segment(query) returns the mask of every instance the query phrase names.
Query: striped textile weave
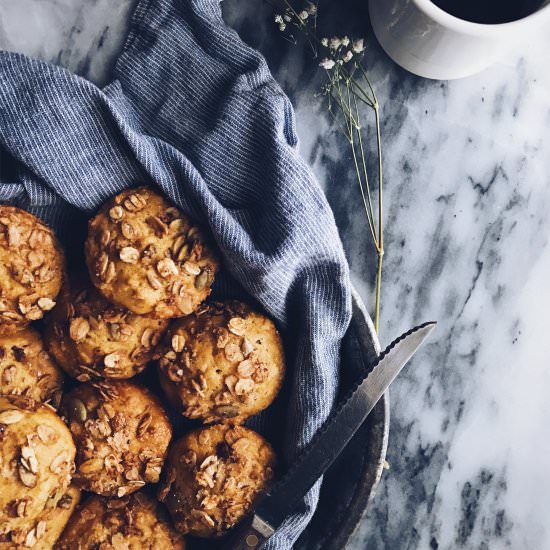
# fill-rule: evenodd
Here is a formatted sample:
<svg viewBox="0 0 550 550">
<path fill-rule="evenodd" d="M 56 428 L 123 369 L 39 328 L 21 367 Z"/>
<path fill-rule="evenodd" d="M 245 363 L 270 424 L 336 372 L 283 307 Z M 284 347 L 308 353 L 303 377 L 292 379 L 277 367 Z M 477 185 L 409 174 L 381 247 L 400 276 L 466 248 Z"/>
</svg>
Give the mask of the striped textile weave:
<svg viewBox="0 0 550 550">
<path fill-rule="evenodd" d="M 134 14 L 127 44 L 115 67 L 112 82 L 103 90 L 63 69 L 18 54 L 0 53 L 0 200 L 24 207 L 50 223 L 69 246 L 80 244 L 86 220 L 106 198 L 129 186 L 151 181 L 188 214 L 209 226 L 222 252 L 227 271 L 277 321 L 288 343 L 287 397 L 282 408 L 284 416 L 284 457 L 287 463 L 305 446 L 330 412 L 337 390 L 340 344 L 351 317 L 349 270 L 330 207 L 307 165 L 298 155 L 293 107 L 271 75 L 263 57 L 245 44 L 223 21 L 218 0 L 141 0 Z M 289 549 L 305 527 L 317 504 L 319 483 L 268 544 L 269 549 Z"/>
</svg>

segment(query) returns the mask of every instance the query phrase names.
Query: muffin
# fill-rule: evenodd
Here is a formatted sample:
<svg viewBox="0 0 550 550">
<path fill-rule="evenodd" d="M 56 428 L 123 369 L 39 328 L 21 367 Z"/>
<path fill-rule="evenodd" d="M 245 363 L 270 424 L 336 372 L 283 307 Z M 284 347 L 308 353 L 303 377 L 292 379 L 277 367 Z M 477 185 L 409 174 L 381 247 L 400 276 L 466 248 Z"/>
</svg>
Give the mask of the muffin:
<svg viewBox="0 0 550 550">
<path fill-rule="evenodd" d="M 0 550 L 23 550 L 31 547 L 35 550 L 52 550 L 76 507 L 80 498 L 80 491 L 73 486 L 69 486 L 66 493 L 61 497 L 55 506 L 47 508 L 42 512 L 34 522 L 34 526 L 30 529 L 17 529 L 13 531 L 8 535 L 4 537 L 0 536 Z"/>
<path fill-rule="evenodd" d="M 45 349 L 39 333 L 30 328 L 25 328 L 12 335 L 0 336 L 0 394 L 9 395 L 22 395 L 39 402 L 50 402 L 54 407 L 58 407 L 61 396 L 63 377 L 62 373 Z"/>
<path fill-rule="evenodd" d="M 53 308 L 62 283 L 65 262 L 63 252 L 52 231 L 32 214 L 12 206 L 0 205 L 0 334 L 10 334 L 34 320 L 42 318 L 45 312 Z"/>
<path fill-rule="evenodd" d="M 82 382 L 98 377 L 115 378 L 130 378 L 143 370 L 151 359 L 153 346 L 157 344 L 169 321 L 135 314 L 122 307 L 111 305 L 84 277 L 64 285 L 59 297 L 57 306 L 48 320 L 45 338 L 50 351 L 60 366 L 71 376 Z"/>
<path fill-rule="evenodd" d="M 35 534 L 37 541 L 33 548 L 36 550 L 51 550 L 61 535 L 64 529 L 77 506 L 80 500 L 80 490 L 71 485 L 63 496 L 59 500 L 56 507 L 49 510 L 41 516 L 40 516 L 35 528 Z M 0 544 L 0 550 L 2 550 L 2 546 Z M 39 524 L 43 521 L 44 525 Z"/>
<path fill-rule="evenodd" d="M 56 546 L 56 550 L 94 550 L 98 549 L 153 550 L 185 550 L 185 543 L 182 536 L 171 526 L 160 504 L 144 492 L 142 491 L 121 499 L 111 499 L 95 496 L 90 497 L 74 514 Z"/>
<path fill-rule="evenodd" d="M 271 447 L 260 435 L 249 429 L 241 426 L 216 425 L 197 430 L 182 437 L 171 448 L 158 494 L 159 500 L 167 506 L 176 527 L 181 533 L 208 538 L 222 535 L 240 521 L 250 510 L 257 496 L 267 489 L 272 478 L 275 456 Z"/>
<path fill-rule="evenodd" d="M 89 223 L 89 231 L 85 247 L 86 259 L 92 282 L 107 299 L 138 314 L 151 314 L 158 318 L 173 318 L 190 314 L 207 298 L 218 266 L 217 255 L 201 230 L 186 216 L 150 188 L 141 187 L 124 191 L 107 202 Z"/>
<path fill-rule="evenodd" d="M 223 303 L 214 303 L 204 306 L 196 313 L 173 323 L 155 355 L 158 360 L 161 384 L 169 399 L 182 408 L 183 414 L 189 418 L 200 418 L 207 423 L 229 421 L 233 423 L 240 423 L 250 416 L 259 413 L 271 404 L 281 387 L 285 369 L 283 348 L 279 333 L 271 320 L 240 302 L 231 301 Z"/>
<path fill-rule="evenodd" d="M 23 550 L 31 547 L 35 550 L 52 550 L 78 503 L 80 496 L 80 491 L 71 485 L 67 491 L 59 500 L 56 506 L 46 509 L 34 522 L 34 526 L 30 529 L 20 529 L 12 531 L 9 536 L 3 538 L 10 538 L 10 540 L 3 541 L 0 535 L 0 550 Z"/>
<path fill-rule="evenodd" d="M 21 544 L 41 537 L 44 533 L 44 526 L 40 522 L 47 511 L 56 507 L 68 488 L 74 468 L 75 447 L 70 432 L 63 422 L 52 410 L 49 406 L 39 404 L 31 399 L 19 396 L 0 396 L 0 541 Z"/>
<path fill-rule="evenodd" d="M 166 414 L 159 401 L 146 389 L 126 381 L 112 380 L 80 385 L 63 397 L 62 411 L 68 422 L 77 447 L 76 470 L 73 481 L 77 487 L 105 496 L 116 496 L 121 497 L 136 491 L 147 483 L 154 483 L 158 481 L 172 433 L 172 429 Z"/>
</svg>

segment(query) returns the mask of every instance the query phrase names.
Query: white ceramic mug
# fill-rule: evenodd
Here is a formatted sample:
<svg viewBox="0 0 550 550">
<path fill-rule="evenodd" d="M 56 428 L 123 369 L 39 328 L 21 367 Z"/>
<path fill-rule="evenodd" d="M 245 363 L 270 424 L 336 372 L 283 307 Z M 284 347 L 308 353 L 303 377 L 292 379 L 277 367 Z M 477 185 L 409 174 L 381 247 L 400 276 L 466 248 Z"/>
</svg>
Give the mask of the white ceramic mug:
<svg viewBox="0 0 550 550">
<path fill-rule="evenodd" d="M 479 24 L 460 19 L 444 11 L 429 0 L 369 0 L 369 9 L 372 26 L 376 37 L 387 54 L 397 63 L 414 74 L 433 79 L 453 79 L 472 75 L 484 69 L 501 57 L 529 34 L 535 27 L 545 23 L 550 26 L 550 1 L 544 2 L 538 10 L 530 15 L 512 22 L 497 24 Z"/>
</svg>

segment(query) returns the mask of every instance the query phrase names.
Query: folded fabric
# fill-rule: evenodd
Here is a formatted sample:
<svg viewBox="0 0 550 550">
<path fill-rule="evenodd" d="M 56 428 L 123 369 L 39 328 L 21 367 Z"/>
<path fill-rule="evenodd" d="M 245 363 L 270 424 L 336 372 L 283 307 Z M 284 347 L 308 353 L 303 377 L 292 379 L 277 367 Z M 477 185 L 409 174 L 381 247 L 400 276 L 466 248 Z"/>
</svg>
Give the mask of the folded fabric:
<svg viewBox="0 0 550 550">
<path fill-rule="evenodd" d="M 52 225 L 66 242 L 80 238 L 86 219 L 106 198 L 129 186 L 150 182 L 158 187 L 187 213 L 209 227 L 222 251 L 226 269 L 277 321 L 288 343 L 288 398 L 284 404 L 284 461 L 291 462 L 327 417 L 334 402 L 338 380 L 340 344 L 350 321 L 351 304 L 348 268 L 331 210 L 312 174 L 298 154 L 293 110 L 287 98 L 273 79 L 262 56 L 244 44 L 234 31 L 224 25 L 218 0 L 141 0 L 132 18 L 129 38 L 115 68 L 112 82 L 103 90 L 63 69 L 13 53 L 0 53 L 0 200 L 31 210 Z M 289 549 L 302 531 L 315 509 L 319 488 L 318 484 L 272 539 L 267 548 Z"/>
</svg>

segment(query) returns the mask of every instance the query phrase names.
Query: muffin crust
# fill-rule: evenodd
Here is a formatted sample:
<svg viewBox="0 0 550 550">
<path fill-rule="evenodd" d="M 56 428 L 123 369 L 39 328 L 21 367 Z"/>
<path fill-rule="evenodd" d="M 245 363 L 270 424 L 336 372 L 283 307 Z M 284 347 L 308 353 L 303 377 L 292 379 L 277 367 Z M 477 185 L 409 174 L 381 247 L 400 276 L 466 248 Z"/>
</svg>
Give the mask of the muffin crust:
<svg viewBox="0 0 550 550">
<path fill-rule="evenodd" d="M 0 334 L 10 334 L 34 320 L 42 318 L 45 312 L 51 310 L 55 305 L 55 300 L 61 287 L 65 265 L 64 254 L 51 229 L 30 213 L 13 206 L 0 205 Z"/>
<path fill-rule="evenodd" d="M 68 488 L 74 468 L 75 447 L 70 432 L 62 421 L 49 406 L 39 404 L 28 398 L 17 396 L 0 396 L 0 541 L 4 543 L 24 544 L 41 538 L 45 533 L 42 517 L 50 510 L 55 508 Z"/>
<path fill-rule="evenodd" d="M 0 394 L 9 395 L 22 395 L 39 402 L 49 402 L 56 408 L 60 403 L 63 380 L 62 373 L 45 349 L 39 333 L 30 328 L 24 328 L 12 335 L 0 336 Z"/>
<path fill-rule="evenodd" d="M 56 550 L 94 550 L 98 548 L 102 550 L 185 550 L 184 538 L 171 526 L 161 505 L 143 491 L 120 499 L 112 499 L 96 496 L 92 496 L 77 509 L 56 546 Z"/>
<path fill-rule="evenodd" d="M 150 188 L 142 187 L 124 191 L 107 202 L 89 223 L 89 231 L 85 249 L 88 268 L 93 283 L 107 299 L 138 314 L 151 314 L 158 318 L 169 318 L 187 315 L 196 309 L 208 296 L 218 265 L 217 253 L 202 231 L 185 215 Z"/>
<path fill-rule="evenodd" d="M 205 305 L 194 314 L 174 322 L 155 355 L 158 359 L 161 384 L 168 398 L 182 409 L 185 417 L 201 419 L 207 423 L 218 422 L 240 423 L 250 416 L 258 413 L 270 405 L 280 389 L 284 374 L 284 356 L 281 339 L 273 322 L 263 315 L 252 310 L 242 302 L 228 301 Z"/>
<path fill-rule="evenodd" d="M 73 483 L 79 488 L 105 496 L 122 497 L 138 490 L 146 484 L 158 482 L 172 433 L 172 427 L 161 404 L 149 391 L 135 384 L 120 380 L 106 381 L 82 384 L 63 397 L 62 410 L 68 422 L 77 447 L 76 470 Z"/>
<path fill-rule="evenodd" d="M 84 278 L 65 284 L 60 294 L 57 305 L 48 320 L 45 336 L 48 347 L 60 366 L 71 376 L 82 382 L 101 377 L 110 378 L 130 378 L 142 371 L 151 359 L 153 349 L 168 326 L 167 320 L 134 314 L 124 308 L 112 305 Z"/>
<path fill-rule="evenodd" d="M 172 446 L 158 494 L 159 500 L 165 503 L 178 530 L 182 533 L 208 538 L 222 535 L 240 521 L 251 508 L 258 495 L 267 489 L 273 474 L 275 455 L 270 445 L 256 432 L 241 426 L 215 425 L 197 430 L 184 436 Z"/>
</svg>

